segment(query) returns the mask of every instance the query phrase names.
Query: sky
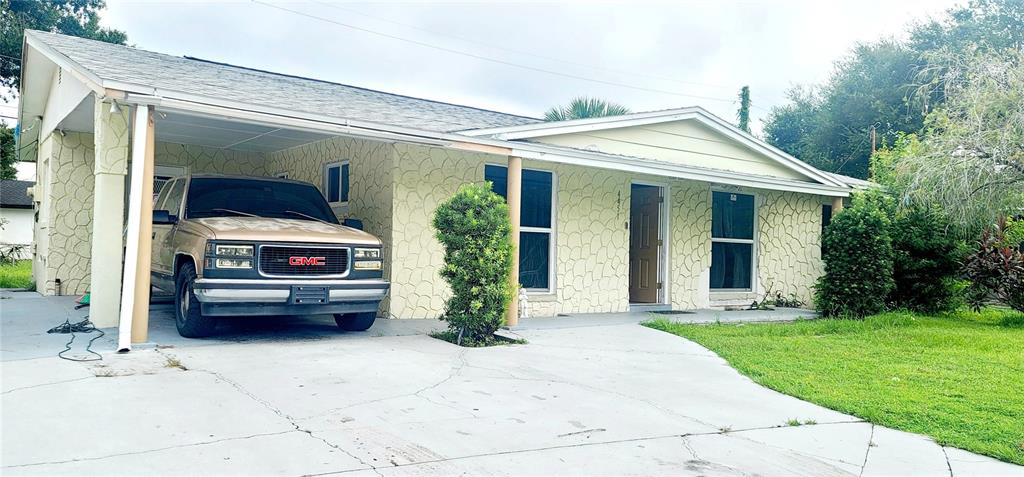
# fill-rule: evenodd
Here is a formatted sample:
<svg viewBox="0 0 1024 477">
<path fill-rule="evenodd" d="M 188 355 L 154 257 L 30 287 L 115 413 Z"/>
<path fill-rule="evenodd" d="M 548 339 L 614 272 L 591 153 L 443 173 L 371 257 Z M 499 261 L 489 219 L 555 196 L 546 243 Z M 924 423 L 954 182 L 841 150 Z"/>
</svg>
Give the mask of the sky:
<svg viewBox="0 0 1024 477">
<path fill-rule="evenodd" d="M 819 84 L 827 80 L 835 63 L 856 44 L 886 37 L 904 38 L 907 24 L 939 16 L 958 0 L 765 1 L 581 2 L 493 2 L 443 1 L 359 2 L 247 0 L 209 2 L 108 0 L 101 23 L 127 32 L 129 44 L 147 50 L 188 56 L 534 117 L 577 96 L 596 96 L 641 111 L 699 105 L 728 120 L 735 121 L 738 89 L 747 84 L 751 87 L 753 127 L 757 134 L 770 107 L 786 104 L 785 93 L 794 84 Z M 9 106 L 0 106 L 0 114 L 14 113 Z"/>
</svg>

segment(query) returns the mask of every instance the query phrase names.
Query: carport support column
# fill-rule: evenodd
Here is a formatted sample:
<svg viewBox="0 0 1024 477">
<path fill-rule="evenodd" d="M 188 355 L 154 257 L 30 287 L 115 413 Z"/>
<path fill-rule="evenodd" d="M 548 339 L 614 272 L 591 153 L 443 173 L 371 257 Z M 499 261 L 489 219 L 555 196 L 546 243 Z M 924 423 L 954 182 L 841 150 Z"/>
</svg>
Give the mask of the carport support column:
<svg viewBox="0 0 1024 477">
<path fill-rule="evenodd" d="M 521 214 L 521 196 L 522 158 L 509 155 L 507 171 L 507 202 L 509 209 L 511 228 L 511 240 L 513 248 L 513 259 L 509 279 L 512 291 L 512 295 L 506 317 L 507 326 L 514 326 L 518 325 L 519 305 L 518 299 L 519 293 L 519 258 Z"/>
<path fill-rule="evenodd" d="M 140 105 L 135 107 L 131 149 L 132 159 L 129 200 L 129 210 L 126 239 L 124 273 L 123 278 L 125 285 L 122 289 L 118 344 L 118 351 L 129 351 L 132 343 L 145 343 L 148 339 L 148 325 L 152 231 L 152 207 L 155 137 L 153 108 Z"/>
<path fill-rule="evenodd" d="M 124 186 L 128 160 L 129 130 L 129 107 L 120 105 L 115 108 L 112 101 L 97 98 L 94 111 L 95 164 L 94 169 L 94 198 L 91 245 L 90 319 L 97 328 L 117 326 L 120 304 L 124 208 Z"/>
<path fill-rule="evenodd" d="M 844 209 L 843 197 L 834 197 L 832 200 L 832 215 L 838 214 L 840 212 Z"/>
</svg>

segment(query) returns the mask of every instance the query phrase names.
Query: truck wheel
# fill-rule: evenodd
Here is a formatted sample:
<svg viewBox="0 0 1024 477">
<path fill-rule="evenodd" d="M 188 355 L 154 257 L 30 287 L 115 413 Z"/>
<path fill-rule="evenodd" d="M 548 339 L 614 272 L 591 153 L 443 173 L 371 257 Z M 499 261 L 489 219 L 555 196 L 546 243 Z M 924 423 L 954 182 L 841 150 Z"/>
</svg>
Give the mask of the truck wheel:
<svg viewBox="0 0 1024 477">
<path fill-rule="evenodd" d="M 336 314 L 333 316 L 338 327 L 346 331 L 364 331 L 370 328 L 375 321 L 376 313 L 374 312 L 366 312 L 362 313 Z"/>
<path fill-rule="evenodd" d="M 194 282 L 196 278 L 195 266 L 189 262 L 182 266 L 177 275 L 175 283 L 175 314 L 177 330 L 181 336 L 191 338 L 203 337 L 212 334 L 216 327 L 216 320 L 212 317 L 202 316 L 201 306 L 194 292 Z"/>
</svg>

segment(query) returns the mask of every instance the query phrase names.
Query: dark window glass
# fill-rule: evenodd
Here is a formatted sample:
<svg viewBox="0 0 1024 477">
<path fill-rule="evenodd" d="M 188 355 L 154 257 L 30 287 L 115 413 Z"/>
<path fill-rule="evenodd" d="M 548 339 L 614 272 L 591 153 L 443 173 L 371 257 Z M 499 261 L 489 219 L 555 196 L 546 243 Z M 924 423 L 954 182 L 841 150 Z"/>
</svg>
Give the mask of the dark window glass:
<svg viewBox="0 0 1024 477">
<path fill-rule="evenodd" d="M 492 183 L 492 190 L 500 196 L 507 198 L 507 168 L 501 166 L 487 165 L 485 167 L 485 180 Z"/>
<path fill-rule="evenodd" d="M 520 283 L 523 288 L 530 289 L 548 289 L 549 267 L 550 233 L 520 232 L 520 251 L 519 255 L 520 273 Z"/>
<path fill-rule="evenodd" d="M 553 174 L 545 171 L 523 170 L 522 183 L 521 227 L 551 228 Z M 521 232 L 519 256 L 520 264 L 520 285 L 528 289 L 549 289 L 549 281 L 551 232 Z M 485 180 L 492 183 L 492 190 L 503 197 L 507 197 L 507 167 L 486 164 L 485 169 Z"/>
<path fill-rule="evenodd" d="M 340 167 L 329 167 L 327 171 L 327 198 L 329 202 L 338 202 L 340 199 Z"/>
<path fill-rule="evenodd" d="M 341 170 L 340 175 L 341 182 L 340 189 L 340 202 L 348 202 L 349 198 L 349 164 L 343 164 L 340 169 Z"/>
<path fill-rule="evenodd" d="M 753 239 L 754 196 L 724 192 L 713 192 L 712 203 L 713 208 L 712 215 L 712 238 Z"/>
<path fill-rule="evenodd" d="M 822 231 L 824 231 L 824 228 L 830 224 L 832 216 L 832 205 L 822 205 Z"/>
<path fill-rule="evenodd" d="M 710 289 L 751 289 L 752 256 L 752 244 L 741 243 L 712 242 L 712 263 L 710 273 Z"/>
<path fill-rule="evenodd" d="M 187 218 L 193 218 L 253 215 L 264 217 L 306 220 L 301 214 L 330 223 L 339 223 L 324 198 L 314 186 L 308 184 L 257 179 L 209 178 L 192 179 L 189 189 L 187 205 Z"/>
</svg>

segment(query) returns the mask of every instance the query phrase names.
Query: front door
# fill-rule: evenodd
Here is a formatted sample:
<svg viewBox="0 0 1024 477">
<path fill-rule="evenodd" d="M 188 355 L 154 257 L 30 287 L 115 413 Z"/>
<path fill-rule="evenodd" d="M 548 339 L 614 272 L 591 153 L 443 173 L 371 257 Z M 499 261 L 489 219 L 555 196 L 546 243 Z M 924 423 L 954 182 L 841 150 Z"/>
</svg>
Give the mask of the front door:
<svg viewBox="0 0 1024 477">
<path fill-rule="evenodd" d="M 629 299 L 631 303 L 658 303 L 661 285 L 659 277 L 661 248 L 660 223 L 662 199 L 662 188 L 657 186 L 634 184 L 631 187 L 630 213 L 629 290 Z"/>
</svg>

